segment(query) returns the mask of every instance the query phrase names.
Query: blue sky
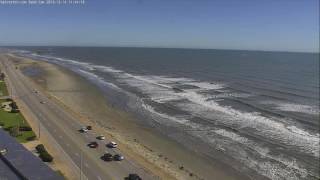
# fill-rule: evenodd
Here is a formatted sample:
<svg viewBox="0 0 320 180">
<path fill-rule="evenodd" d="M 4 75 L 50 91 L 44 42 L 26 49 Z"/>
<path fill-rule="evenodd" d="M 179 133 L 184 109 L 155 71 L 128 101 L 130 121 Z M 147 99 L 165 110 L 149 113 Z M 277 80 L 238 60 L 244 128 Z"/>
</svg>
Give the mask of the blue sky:
<svg viewBox="0 0 320 180">
<path fill-rule="evenodd" d="M 111 46 L 166 47 L 197 48 L 265 50 L 290 51 L 319 52 L 319 0 L 313 0 L 86 0 L 85 5 L 0 5 L 0 45 L 53 45 L 76 46 Z"/>
</svg>

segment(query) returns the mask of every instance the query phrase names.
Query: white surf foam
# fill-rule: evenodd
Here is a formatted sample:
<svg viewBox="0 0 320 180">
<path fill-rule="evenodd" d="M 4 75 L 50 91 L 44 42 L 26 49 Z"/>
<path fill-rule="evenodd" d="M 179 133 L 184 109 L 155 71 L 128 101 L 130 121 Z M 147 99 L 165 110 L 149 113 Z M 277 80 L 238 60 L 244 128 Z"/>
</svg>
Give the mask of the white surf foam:
<svg viewBox="0 0 320 180">
<path fill-rule="evenodd" d="M 281 101 L 263 101 L 265 102 L 261 102 L 261 104 L 273 105 L 275 109 L 277 109 L 281 111 L 292 112 L 298 112 L 313 115 L 319 115 L 320 111 L 318 107 L 314 106 L 313 106 L 302 104 L 289 103 Z"/>
<path fill-rule="evenodd" d="M 189 110 L 192 114 L 196 113 L 202 117 L 217 119 L 211 114 L 219 112 L 220 116 L 220 123 L 226 124 L 230 126 L 234 126 L 240 128 L 247 128 L 254 129 L 256 134 L 270 139 L 271 140 L 276 140 L 283 144 L 298 147 L 301 151 L 309 153 L 319 158 L 319 134 L 312 135 L 302 129 L 296 127 L 293 132 L 292 127 L 282 123 L 275 119 L 265 117 L 257 113 L 242 112 L 227 106 L 222 106 L 214 101 L 208 101 L 208 99 L 213 98 L 213 96 L 198 93 L 198 91 L 212 89 L 221 89 L 226 85 L 204 82 L 200 82 L 187 78 L 180 78 L 160 76 L 147 76 L 135 75 L 127 73 L 122 73 L 119 70 L 111 69 L 110 73 L 117 72 L 116 76 L 120 81 L 138 89 L 149 96 L 153 100 L 161 103 L 173 100 L 185 100 L 189 101 L 190 108 L 184 110 Z M 173 84 L 186 84 L 198 86 L 200 89 L 192 89 L 184 90 L 179 93 L 175 93 L 173 90 Z M 202 109 L 201 112 L 206 111 L 212 113 L 205 113 L 199 114 L 199 112 L 192 110 L 192 106 L 199 105 L 198 109 Z M 188 102 L 183 101 L 183 104 L 188 104 Z"/>
<path fill-rule="evenodd" d="M 283 111 L 292 112 L 299 112 L 308 114 L 317 115 L 318 115 L 320 111 L 315 107 L 310 106 L 306 105 L 297 104 L 283 103 L 282 104 L 278 104 L 277 110 L 278 109 Z"/>
<path fill-rule="evenodd" d="M 251 113 L 243 112 L 233 109 L 230 107 L 220 105 L 214 101 L 206 101 L 206 97 L 201 96 L 193 92 L 181 93 L 185 97 L 190 101 L 194 103 L 188 104 L 184 103 L 179 105 L 187 109 L 191 110 L 193 114 L 210 119 L 215 119 L 221 123 L 230 126 L 228 127 L 247 128 L 254 129 L 253 133 L 271 140 L 273 141 L 275 140 L 286 145 L 295 146 L 301 150 L 302 152 L 306 152 L 314 156 L 319 157 L 319 134 L 311 135 L 306 131 L 302 129 L 296 127 L 293 132 L 292 129 L 288 129 L 288 127 L 292 127 L 279 122 L 275 119 L 268 118 L 261 115 L 257 113 Z M 194 104 L 198 105 L 196 109 Z M 219 116 L 217 119 L 217 112 Z M 208 113 L 203 113 L 205 111 Z"/>
</svg>

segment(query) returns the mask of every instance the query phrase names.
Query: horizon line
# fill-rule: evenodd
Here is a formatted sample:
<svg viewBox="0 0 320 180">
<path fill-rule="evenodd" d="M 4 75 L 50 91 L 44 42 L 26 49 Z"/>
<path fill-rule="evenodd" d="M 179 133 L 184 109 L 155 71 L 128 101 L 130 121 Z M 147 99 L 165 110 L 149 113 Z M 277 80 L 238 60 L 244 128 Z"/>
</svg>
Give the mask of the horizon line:
<svg viewBox="0 0 320 180">
<path fill-rule="evenodd" d="M 200 50 L 224 50 L 243 51 L 247 51 L 274 52 L 293 53 L 305 53 L 320 54 L 320 50 L 318 51 L 300 51 L 280 50 L 269 50 L 253 49 L 249 49 L 225 48 L 226 49 L 220 48 L 214 48 L 186 47 L 174 47 L 154 46 L 105 46 L 87 45 L 89 46 L 81 45 L 0 45 L 0 47 L 72 47 L 78 47 L 105 48 L 141 48 L 160 49 L 181 49 Z"/>
</svg>

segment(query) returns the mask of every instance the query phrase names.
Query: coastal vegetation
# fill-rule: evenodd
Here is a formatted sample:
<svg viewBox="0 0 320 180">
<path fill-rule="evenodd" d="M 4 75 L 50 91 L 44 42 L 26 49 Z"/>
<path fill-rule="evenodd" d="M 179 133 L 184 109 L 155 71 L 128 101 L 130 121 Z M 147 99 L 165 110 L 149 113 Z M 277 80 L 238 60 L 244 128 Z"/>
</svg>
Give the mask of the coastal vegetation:
<svg viewBox="0 0 320 180">
<path fill-rule="evenodd" d="M 48 153 L 43 144 L 40 144 L 35 147 L 35 148 L 39 154 L 39 158 L 40 157 L 42 161 L 47 162 L 51 162 L 53 161 L 53 157 Z"/>
<path fill-rule="evenodd" d="M 18 142 L 23 143 L 36 139 L 35 135 L 30 126 L 24 118 L 22 114 L 18 111 L 18 108 L 16 104 L 11 101 L 0 99 L 1 106 L 0 113 L 0 125 L 4 130 L 8 131 L 10 135 L 16 138 Z M 5 109 L 5 104 L 9 104 L 9 106 L 11 106 L 10 110 Z"/>
</svg>

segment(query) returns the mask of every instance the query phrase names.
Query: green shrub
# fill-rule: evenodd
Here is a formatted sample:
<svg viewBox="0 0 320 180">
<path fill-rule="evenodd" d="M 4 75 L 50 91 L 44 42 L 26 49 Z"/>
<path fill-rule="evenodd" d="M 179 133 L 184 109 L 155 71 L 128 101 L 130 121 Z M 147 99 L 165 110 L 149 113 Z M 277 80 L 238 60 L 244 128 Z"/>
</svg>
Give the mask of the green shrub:
<svg viewBox="0 0 320 180">
<path fill-rule="evenodd" d="M 6 98 L 6 101 L 14 101 L 10 98 Z"/>
<path fill-rule="evenodd" d="M 30 136 L 32 137 L 29 137 L 25 140 L 29 141 L 32 141 L 36 139 L 36 136 Z"/>
<path fill-rule="evenodd" d="M 43 160 L 41 161 L 48 162 L 52 162 L 53 161 L 53 157 L 47 152 L 43 152 L 41 153 L 40 153 L 39 157 Z"/>
<path fill-rule="evenodd" d="M 20 126 L 19 129 L 21 131 L 32 131 L 32 128 L 28 126 Z"/>
<path fill-rule="evenodd" d="M 8 105 L 10 105 L 12 109 L 18 109 L 18 107 L 16 103 L 17 102 L 13 102 Z"/>
<path fill-rule="evenodd" d="M 42 153 L 47 152 L 43 144 L 40 144 L 38 145 L 34 148 L 38 151 L 37 152 L 41 154 Z"/>
<path fill-rule="evenodd" d="M 9 130 L 13 127 L 5 127 L 4 130 L 7 131 L 11 131 Z"/>
<path fill-rule="evenodd" d="M 17 137 L 21 135 L 21 133 L 18 126 L 13 126 L 15 127 L 11 127 L 9 130 L 10 135 L 14 137 Z"/>
<path fill-rule="evenodd" d="M 19 113 L 21 111 L 18 109 L 11 109 L 11 111 L 9 112 L 14 113 Z"/>
</svg>

